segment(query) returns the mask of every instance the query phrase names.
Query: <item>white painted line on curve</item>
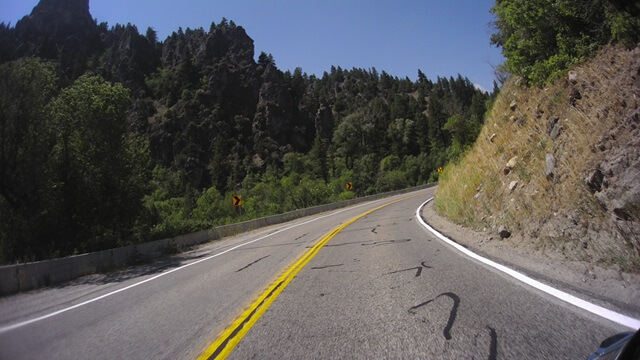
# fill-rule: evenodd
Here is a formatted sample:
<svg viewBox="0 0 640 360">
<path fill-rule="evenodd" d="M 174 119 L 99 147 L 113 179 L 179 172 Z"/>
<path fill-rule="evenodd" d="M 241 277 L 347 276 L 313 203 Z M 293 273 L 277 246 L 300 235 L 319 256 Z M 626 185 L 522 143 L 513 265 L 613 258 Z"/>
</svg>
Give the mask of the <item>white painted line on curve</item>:
<svg viewBox="0 0 640 360">
<path fill-rule="evenodd" d="M 454 242 L 427 224 L 422 218 L 421 211 L 424 206 L 434 198 L 432 197 L 420 205 L 416 212 L 416 216 L 421 225 L 431 232 L 438 238 L 466 255 L 472 258 L 496 269 L 520 281 L 546 293 L 570 304 L 599 316 L 630 328 L 636 330 L 640 329 L 640 320 L 619 313 L 589 302 L 540 282 L 514 270 L 505 266 L 483 257 Z"/>
</svg>

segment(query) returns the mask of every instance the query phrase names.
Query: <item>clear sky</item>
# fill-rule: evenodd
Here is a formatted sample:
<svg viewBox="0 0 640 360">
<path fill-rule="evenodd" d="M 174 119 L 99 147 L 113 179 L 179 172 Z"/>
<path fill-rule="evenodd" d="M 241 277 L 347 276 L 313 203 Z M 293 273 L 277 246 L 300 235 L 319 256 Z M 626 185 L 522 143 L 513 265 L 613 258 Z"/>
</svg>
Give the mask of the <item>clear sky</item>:
<svg viewBox="0 0 640 360">
<path fill-rule="evenodd" d="M 306 73 L 320 75 L 333 65 L 348 69 L 375 67 L 379 72 L 383 70 L 394 76 L 407 77 L 415 80 L 419 68 L 431 79 L 441 76 L 455 76 L 459 73 L 484 89 L 491 90 L 494 77 L 491 66 L 504 62 L 500 50 L 489 44 L 492 15 L 488 12 L 495 0 L 244 0 L 222 1 L 218 0 L 90 0 L 91 15 L 100 22 L 106 22 L 110 25 L 131 23 L 136 25 L 142 34 L 150 26 L 157 30 L 159 39 L 163 39 L 180 26 L 184 29 L 202 27 L 207 31 L 212 21 L 219 23 L 223 16 L 243 27 L 254 41 L 257 56 L 262 51 L 273 55 L 277 65 L 283 71 L 301 67 Z M 0 21 L 14 24 L 37 4 L 38 0 L 0 0 Z"/>
</svg>

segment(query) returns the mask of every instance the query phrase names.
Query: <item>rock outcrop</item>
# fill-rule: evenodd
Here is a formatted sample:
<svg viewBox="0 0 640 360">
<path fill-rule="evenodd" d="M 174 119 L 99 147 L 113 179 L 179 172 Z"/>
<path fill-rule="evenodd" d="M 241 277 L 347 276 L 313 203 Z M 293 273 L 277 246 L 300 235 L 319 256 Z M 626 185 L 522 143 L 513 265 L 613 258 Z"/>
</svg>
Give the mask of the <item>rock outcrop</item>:
<svg viewBox="0 0 640 360">
<path fill-rule="evenodd" d="M 10 58 L 35 56 L 47 59 L 58 60 L 65 74 L 73 78 L 78 76 L 86 71 L 88 58 L 101 50 L 103 45 L 99 35 L 98 27 L 89 11 L 89 0 L 41 0 L 31 13 L 18 21 L 13 32 L 13 41 Z"/>
<path fill-rule="evenodd" d="M 586 177 L 585 181 L 590 191 L 594 194 L 605 211 L 609 212 L 614 222 L 622 229 L 629 233 L 640 234 L 640 109 L 636 109 L 628 118 L 612 131 L 611 136 L 620 140 L 611 144 L 611 149 L 607 151 L 604 160 L 597 169 L 592 172 Z M 640 242 L 636 248 L 640 256 Z"/>
<path fill-rule="evenodd" d="M 546 166 L 545 171 L 545 175 L 547 179 L 552 180 L 553 179 L 555 175 L 554 170 L 555 172 L 556 163 L 557 165 L 556 158 L 551 154 L 546 154 L 545 157 L 545 162 Z"/>
</svg>

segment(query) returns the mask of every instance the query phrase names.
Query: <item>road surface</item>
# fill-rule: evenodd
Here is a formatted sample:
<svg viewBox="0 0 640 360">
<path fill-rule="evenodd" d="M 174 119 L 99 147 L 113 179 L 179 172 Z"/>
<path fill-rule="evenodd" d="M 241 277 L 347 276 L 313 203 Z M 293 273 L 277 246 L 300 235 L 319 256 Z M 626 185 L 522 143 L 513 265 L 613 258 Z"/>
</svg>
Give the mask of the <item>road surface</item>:
<svg viewBox="0 0 640 360">
<path fill-rule="evenodd" d="M 299 259 L 321 241 L 332 229 L 367 211 L 394 200 L 403 199 L 362 217 L 335 234 L 299 271 L 239 342 L 229 356 L 233 359 L 423 358 L 428 359 L 471 358 L 480 359 L 585 359 L 604 338 L 627 328 L 581 310 L 530 287 L 463 255 L 437 239 L 416 221 L 416 209 L 433 194 L 433 188 L 310 217 L 232 237 L 162 261 L 110 274 L 89 276 L 60 286 L 0 298 L 0 359 L 194 359 L 202 355 L 229 326 Z"/>
</svg>

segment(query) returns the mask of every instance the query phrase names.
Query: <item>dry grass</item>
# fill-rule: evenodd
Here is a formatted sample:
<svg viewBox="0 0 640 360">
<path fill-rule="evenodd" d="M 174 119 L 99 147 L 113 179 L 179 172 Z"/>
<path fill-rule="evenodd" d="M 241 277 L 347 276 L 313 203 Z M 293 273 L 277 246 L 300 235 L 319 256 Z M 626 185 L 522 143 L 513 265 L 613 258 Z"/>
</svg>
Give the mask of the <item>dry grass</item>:
<svg viewBox="0 0 640 360">
<path fill-rule="evenodd" d="M 638 109 L 638 99 L 632 104 L 623 103 L 622 99 L 634 99 L 638 89 L 628 80 L 630 67 L 637 62 L 640 50 L 630 51 L 608 46 L 588 63 L 575 69 L 579 77 L 578 83 L 574 85 L 564 78 L 543 89 L 521 87 L 513 79 L 503 88 L 474 146 L 459 163 L 448 166 L 440 178 L 440 183 L 435 202 L 436 210 L 457 223 L 477 229 L 487 228 L 495 230 L 500 226 L 506 226 L 523 241 L 531 241 L 536 248 L 560 251 L 569 258 L 586 260 L 608 265 L 617 265 L 626 270 L 637 271 L 640 267 L 640 256 L 629 249 L 629 242 L 611 224 L 610 216 L 600 207 L 584 181 L 585 175 L 602 161 L 603 154 L 593 150 L 603 134 L 608 134 L 622 121 L 631 109 Z M 547 123 L 552 116 L 557 116 L 564 129 L 554 141 L 547 133 Z M 545 175 L 545 154 L 553 154 L 557 161 L 555 177 L 549 181 Z M 503 173 L 506 163 L 514 156 L 518 157 L 517 165 L 507 176 Z M 570 102 L 570 93 L 577 88 L 583 96 L 573 106 Z M 511 193 L 507 187 L 514 180 L 519 182 L 517 188 Z M 512 112 L 509 104 L 515 99 L 517 108 Z"/>
</svg>

